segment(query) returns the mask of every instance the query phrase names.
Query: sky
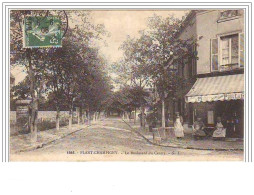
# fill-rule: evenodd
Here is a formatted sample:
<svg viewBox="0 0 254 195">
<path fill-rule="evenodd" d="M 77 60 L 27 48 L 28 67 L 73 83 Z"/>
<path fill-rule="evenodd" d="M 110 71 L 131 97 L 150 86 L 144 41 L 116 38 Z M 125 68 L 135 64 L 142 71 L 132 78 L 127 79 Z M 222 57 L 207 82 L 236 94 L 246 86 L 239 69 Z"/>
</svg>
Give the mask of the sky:
<svg viewBox="0 0 254 195">
<path fill-rule="evenodd" d="M 110 33 L 111 37 L 105 37 L 104 39 L 107 43 L 109 47 L 102 46 L 100 50 L 101 50 L 102 54 L 106 57 L 109 62 L 114 62 L 118 60 L 118 59 L 122 57 L 122 52 L 119 48 L 121 44 L 124 42 L 129 34 L 132 37 L 139 37 L 139 31 L 147 28 L 147 18 L 152 16 L 155 14 L 165 17 L 169 16 L 170 14 L 174 14 L 175 16 L 180 18 L 185 15 L 186 11 L 158 11 L 154 10 L 144 11 L 138 11 L 92 11 L 92 16 L 95 23 L 100 24 L 104 24 L 107 31 Z"/>
<path fill-rule="evenodd" d="M 140 11 L 134 10 L 130 11 L 122 10 L 109 10 L 107 11 L 99 10 L 97 11 L 91 11 L 92 22 L 96 24 L 104 24 L 106 31 L 108 31 L 110 35 L 109 37 L 104 37 L 102 41 L 99 43 L 100 49 L 101 54 L 106 58 L 109 63 L 115 62 L 122 57 L 122 52 L 119 48 L 121 44 L 124 42 L 129 34 L 132 37 L 139 37 L 139 31 L 147 28 L 147 18 L 152 16 L 155 14 L 165 17 L 172 14 L 176 17 L 180 18 L 185 15 L 187 11 L 181 10 L 177 11 L 167 10 L 163 11 L 149 10 L 138 10 Z M 26 77 L 26 73 L 22 72 L 22 68 L 19 67 L 12 70 L 11 71 L 15 78 L 15 85 L 21 81 Z M 101 43 L 106 41 L 107 45 Z"/>
</svg>

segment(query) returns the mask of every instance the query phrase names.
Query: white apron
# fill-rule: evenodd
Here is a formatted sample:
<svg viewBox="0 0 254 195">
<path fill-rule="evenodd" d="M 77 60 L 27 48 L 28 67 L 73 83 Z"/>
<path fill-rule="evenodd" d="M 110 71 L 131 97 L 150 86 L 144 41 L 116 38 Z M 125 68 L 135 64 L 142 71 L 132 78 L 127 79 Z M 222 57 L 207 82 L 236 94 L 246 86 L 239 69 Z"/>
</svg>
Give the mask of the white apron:
<svg viewBox="0 0 254 195">
<path fill-rule="evenodd" d="M 184 137 L 184 129 L 180 121 L 180 118 L 177 118 L 174 124 L 174 128 L 175 136 L 178 137 Z"/>
<path fill-rule="evenodd" d="M 221 122 L 219 123 L 217 123 L 216 128 L 216 129 L 213 133 L 213 137 L 216 138 L 222 138 L 226 136 L 226 130 L 223 126 Z"/>
</svg>

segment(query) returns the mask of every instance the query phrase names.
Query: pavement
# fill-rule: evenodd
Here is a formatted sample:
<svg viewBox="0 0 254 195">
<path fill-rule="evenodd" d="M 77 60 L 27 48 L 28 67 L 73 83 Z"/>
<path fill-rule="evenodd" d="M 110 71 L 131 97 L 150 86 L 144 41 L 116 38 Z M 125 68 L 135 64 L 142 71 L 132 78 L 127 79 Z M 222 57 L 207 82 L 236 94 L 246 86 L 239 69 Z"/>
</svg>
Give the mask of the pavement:
<svg viewBox="0 0 254 195">
<path fill-rule="evenodd" d="M 44 131 L 39 131 L 37 135 L 37 142 L 32 142 L 31 139 L 31 134 L 23 134 L 10 136 L 10 152 L 13 153 L 17 153 L 29 151 L 36 149 L 41 148 L 46 145 L 50 144 L 71 134 L 83 129 L 90 125 L 84 124 L 74 124 L 70 130 L 68 126 L 62 127 L 57 132 L 56 129 L 52 129 Z"/>
<path fill-rule="evenodd" d="M 213 140 L 211 136 L 202 140 L 194 140 L 191 134 L 185 134 L 184 138 L 180 139 L 175 138 L 173 137 L 167 136 L 167 139 L 163 140 L 163 138 L 160 143 L 156 142 L 156 144 L 153 139 L 153 133 L 149 131 L 147 126 L 145 130 L 141 130 L 139 124 L 134 124 L 133 121 L 129 121 L 123 120 L 122 124 L 118 122 L 116 124 L 119 127 L 131 130 L 133 130 L 142 136 L 150 142 L 150 143 L 164 147 L 182 148 L 185 149 L 207 150 L 219 150 L 217 151 L 236 150 L 243 151 L 244 147 L 243 139 L 226 138 L 225 141 L 221 140 Z M 111 126 L 114 125 L 114 124 L 111 124 Z"/>
<path fill-rule="evenodd" d="M 133 161 L 165 161 L 186 160 L 219 161 L 231 160 L 242 161 L 243 159 L 243 151 L 239 150 L 227 150 L 223 151 L 217 150 L 199 150 L 181 147 L 185 144 L 174 143 L 178 147 L 165 146 L 161 146 L 151 143 L 148 135 L 142 136 L 134 131 L 125 123 L 120 119 L 106 119 L 92 124 L 91 127 L 85 124 L 77 125 L 73 125 L 73 127 L 70 131 L 67 127 L 61 128 L 58 132 L 54 129 L 38 133 L 38 143 L 31 143 L 29 135 L 10 136 L 10 160 L 13 161 L 93 161 L 108 160 L 110 161 L 115 160 L 120 161 L 124 160 Z M 201 147 L 205 147 L 200 141 L 193 143 Z M 219 144 L 217 141 L 214 145 Z M 209 146 L 210 142 L 206 145 Z M 228 143 L 234 145 L 236 144 Z"/>
</svg>

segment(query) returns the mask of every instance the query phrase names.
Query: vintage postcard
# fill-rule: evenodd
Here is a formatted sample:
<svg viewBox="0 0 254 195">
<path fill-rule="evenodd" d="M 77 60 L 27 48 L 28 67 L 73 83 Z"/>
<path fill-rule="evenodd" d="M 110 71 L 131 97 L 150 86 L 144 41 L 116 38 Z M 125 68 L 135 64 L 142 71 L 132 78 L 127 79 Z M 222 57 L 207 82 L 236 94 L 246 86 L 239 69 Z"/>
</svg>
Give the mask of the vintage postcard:
<svg viewBox="0 0 254 195">
<path fill-rule="evenodd" d="M 245 60 L 246 36 L 246 9 L 230 7 L 221 9 L 212 8 L 193 9 L 189 8 L 177 9 L 123 9 L 86 9 L 26 8 L 9 10 L 9 47 L 10 75 L 9 102 L 10 107 L 8 136 L 9 140 L 9 161 L 244 161 L 245 113 L 245 70 L 248 65 Z"/>
</svg>

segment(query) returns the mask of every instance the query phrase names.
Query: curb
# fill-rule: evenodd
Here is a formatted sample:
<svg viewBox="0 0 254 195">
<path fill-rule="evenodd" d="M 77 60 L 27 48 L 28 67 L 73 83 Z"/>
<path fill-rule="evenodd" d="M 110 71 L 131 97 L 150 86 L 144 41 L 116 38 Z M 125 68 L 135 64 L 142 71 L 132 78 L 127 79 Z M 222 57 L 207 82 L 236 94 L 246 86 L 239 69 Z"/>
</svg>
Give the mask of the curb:
<svg viewBox="0 0 254 195">
<path fill-rule="evenodd" d="M 40 143 L 40 144 L 38 143 L 37 145 L 24 149 L 19 150 L 13 153 L 15 153 L 15 154 L 23 152 L 31 151 L 42 148 L 45 146 L 52 144 L 50 143 L 54 143 L 54 142 L 64 138 L 75 133 L 84 129 L 85 128 L 92 126 L 91 123 L 90 125 L 86 125 L 84 128 L 78 129 L 69 133 L 66 134 L 60 137 L 49 141 L 44 143 Z"/>
<path fill-rule="evenodd" d="M 127 122 L 122 119 L 124 123 L 128 125 L 131 129 L 131 131 L 135 132 L 136 134 L 140 136 L 144 139 L 150 144 L 157 146 L 163 147 L 174 148 L 182 149 L 195 150 L 214 151 L 243 151 L 244 149 L 228 148 L 204 148 L 188 146 L 182 146 L 172 145 L 168 145 L 158 144 L 153 142 L 148 139 L 142 134 L 131 127 Z"/>
</svg>

